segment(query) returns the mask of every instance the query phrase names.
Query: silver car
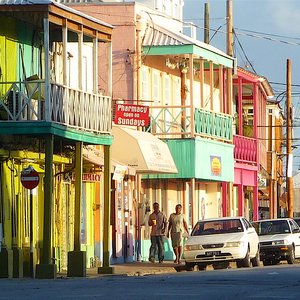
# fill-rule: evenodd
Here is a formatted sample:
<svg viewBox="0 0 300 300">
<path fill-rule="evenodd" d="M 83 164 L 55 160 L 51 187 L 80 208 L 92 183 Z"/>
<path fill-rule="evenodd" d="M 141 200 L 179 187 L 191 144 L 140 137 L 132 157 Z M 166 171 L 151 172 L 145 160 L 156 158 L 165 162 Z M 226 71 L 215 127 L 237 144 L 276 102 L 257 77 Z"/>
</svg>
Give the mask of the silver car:
<svg viewBox="0 0 300 300">
<path fill-rule="evenodd" d="M 256 230 L 258 234 L 260 243 L 260 258 L 264 265 L 273 265 L 278 263 L 283 260 L 285 260 L 290 264 L 295 264 L 295 258 L 300 258 L 300 229 L 297 223 L 293 219 L 287 218 L 281 218 L 279 219 L 269 219 L 257 221 L 252 223 Z"/>
</svg>

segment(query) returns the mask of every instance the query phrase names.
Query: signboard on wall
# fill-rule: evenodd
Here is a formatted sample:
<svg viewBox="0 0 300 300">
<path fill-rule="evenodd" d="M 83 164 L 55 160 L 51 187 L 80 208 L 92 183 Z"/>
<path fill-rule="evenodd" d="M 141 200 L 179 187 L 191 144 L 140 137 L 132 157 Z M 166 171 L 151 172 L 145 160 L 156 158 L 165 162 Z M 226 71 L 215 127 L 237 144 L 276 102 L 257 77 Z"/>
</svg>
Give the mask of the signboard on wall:
<svg viewBox="0 0 300 300">
<path fill-rule="evenodd" d="M 220 156 L 210 156 L 211 168 L 211 175 L 214 176 L 221 176 L 222 167 L 221 158 Z"/>
<path fill-rule="evenodd" d="M 83 173 L 82 176 L 82 181 L 85 182 L 100 182 L 101 178 L 101 173 Z M 73 181 L 75 181 L 75 173 L 72 173 L 71 176 L 72 176 L 71 179 Z M 69 179 L 66 175 L 65 178 L 65 180 L 67 180 Z M 71 173 L 66 174 L 68 175 Z"/>
<path fill-rule="evenodd" d="M 114 123 L 117 125 L 138 126 L 148 126 L 149 122 L 149 107 L 147 106 L 138 105 L 124 104 L 116 104 Z"/>
</svg>

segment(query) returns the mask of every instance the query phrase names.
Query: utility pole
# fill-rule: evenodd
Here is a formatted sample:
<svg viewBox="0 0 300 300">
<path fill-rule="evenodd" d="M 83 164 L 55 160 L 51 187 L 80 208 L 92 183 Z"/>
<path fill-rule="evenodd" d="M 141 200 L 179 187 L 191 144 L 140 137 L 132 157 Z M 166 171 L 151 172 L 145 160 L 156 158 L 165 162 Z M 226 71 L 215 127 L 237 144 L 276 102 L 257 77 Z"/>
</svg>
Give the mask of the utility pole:
<svg viewBox="0 0 300 300">
<path fill-rule="evenodd" d="M 205 7 L 204 20 L 204 42 L 208 44 L 210 43 L 210 31 L 209 14 L 209 3 L 205 3 Z"/>
<path fill-rule="evenodd" d="M 286 79 L 287 89 L 286 114 L 287 115 L 286 126 L 287 149 L 286 178 L 287 197 L 288 207 L 288 217 L 293 218 L 294 202 L 293 188 L 293 184 L 292 169 L 293 165 L 292 142 L 292 114 L 291 79 L 291 61 L 289 58 L 287 61 L 287 75 Z"/>
</svg>

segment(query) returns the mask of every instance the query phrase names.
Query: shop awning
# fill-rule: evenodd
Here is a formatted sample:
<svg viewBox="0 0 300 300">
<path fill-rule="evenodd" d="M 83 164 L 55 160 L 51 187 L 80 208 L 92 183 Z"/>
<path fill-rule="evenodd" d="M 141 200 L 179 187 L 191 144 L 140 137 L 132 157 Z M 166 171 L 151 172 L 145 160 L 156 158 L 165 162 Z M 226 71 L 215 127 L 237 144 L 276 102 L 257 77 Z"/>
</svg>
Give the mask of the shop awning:
<svg viewBox="0 0 300 300">
<path fill-rule="evenodd" d="M 101 166 L 104 166 L 104 154 L 100 151 L 94 148 L 95 149 L 87 149 L 83 148 L 83 158 L 90 163 Z M 111 158 L 111 165 L 112 169 L 111 172 L 113 173 L 115 168 L 118 166 L 123 165 L 125 164 L 123 163 L 122 163 L 113 158 Z M 136 173 L 136 169 L 129 166 L 125 166 L 127 167 L 126 174 L 129 175 L 134 176 Z"/>
<path fill-rule="evenodd" d="M 111 148 L 111 156 L 128 166 L 135 168 L 138 173 L 150 174 L 167 173 L 178 173 L 177 169 L 169 149 L 166 143 L 149 133 L 122 127 L 113 126 L 112 131 L 114 138 Z"/>
</svg>

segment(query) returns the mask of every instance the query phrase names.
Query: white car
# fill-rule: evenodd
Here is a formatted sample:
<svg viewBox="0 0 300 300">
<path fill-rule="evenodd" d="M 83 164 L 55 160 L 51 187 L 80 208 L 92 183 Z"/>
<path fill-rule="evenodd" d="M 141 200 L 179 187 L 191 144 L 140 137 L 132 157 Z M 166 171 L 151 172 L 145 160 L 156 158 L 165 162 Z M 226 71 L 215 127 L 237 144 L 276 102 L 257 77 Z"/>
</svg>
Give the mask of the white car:
<svg viewBox="0 0 300 300">
<path fill-rule="evenodd" d="M 243 217 L 226 217 L 221 218 L 202 220 L 197 222 L 192 231 L 191 235 L 186 242 L 184 249 L 184 253 L 186 270 L 191 271 L 196 264 L 199 270 L 203 270 L 211 263 L 214 269 L 227 268 L 230 261 L 236 261 L 238 267 L 250 267 L 252 262 L 252 266 L 259 266 L 260 262 L 259 257 L 259 241 L 257 233 L 249 221 Z"/>
<path fill-rule="evenodd" d="M 293 219 L 287 218 L 282 218 L 280 219 L 269 219 L 257 221 L 252 223 L 256 230 L 258 234 L 260 243 L 260 258 L 264 265 L 273 265 L 278 263 L 282 260 L 286 260 L 289 264 L 293 264 L 295 262 L 295 258 L 300 258 L 300 229 L 297 223 Z"/>
</svg>

